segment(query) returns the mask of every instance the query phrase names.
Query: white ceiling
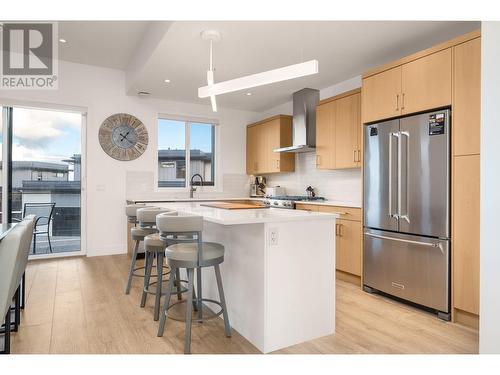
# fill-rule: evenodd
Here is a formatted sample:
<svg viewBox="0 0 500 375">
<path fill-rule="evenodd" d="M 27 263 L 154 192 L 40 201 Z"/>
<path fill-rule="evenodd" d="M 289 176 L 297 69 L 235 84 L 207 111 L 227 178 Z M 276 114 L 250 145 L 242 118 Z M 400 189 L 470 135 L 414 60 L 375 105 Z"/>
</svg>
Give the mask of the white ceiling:
<svg viewBox="0 0 500 375">
<path fill-rule="evenodd" d="M 253 96 L 248 96 L 243 92 L 222 95 L 217 97 L 219 107 L 261 111 L 289 101 L 293 92 L 305 87 L 321 89 L 353 77 L 368 69 L 398 58 L 480 27 L 479 22 L 383 21 L 300 21 L 194 22 L 178 21 L 168 25 L 158 43 L 143 56 L 139 54 L 140 45 L 152 40 L 149 36 L 153 23 L 141 22 L 67 22 L 60 25 L 60 35 L 68 40 L 68 44 L 62 46 L 60 54 L 62 59 L 90 64 L 126 69 L 135 52 L 143 59 L 142 66 L 128 77 L 128 94 L 134 94 L 140 91 L 149 91 L 152 97 L 203 104 L 209 104 L 209 99 L 198 99 L 197 88 L 206 85 L 206 73 L 209 57 L 208 42 L 201 40 L 200 31 L 207 29 L 216 29 L 222 34 L 222 40 L 214 46 L 215 81 L 217 82 L 313 59 L 319 60 L 319 74 L 250 90 Z M 73 40 L 78 42 L 77 50 L 70 50 Z M 166 84 L 164 79 L 170 79 L 172 83 Z M 133 64 L 137 69 L 137 60 Z"/>
<path fill-rule="evenodd" d="M 67 43 L 59 43 L 59 58 L 63 60 L 85 64 L 125 70 L 128 66 L 134 52 L 144 37 L 144 33 L 150 22 L 140 21 L 68 21 L 64 22 L 58 22 L 58 30 L 59 38 L 65 39 Z"/>
</svg>

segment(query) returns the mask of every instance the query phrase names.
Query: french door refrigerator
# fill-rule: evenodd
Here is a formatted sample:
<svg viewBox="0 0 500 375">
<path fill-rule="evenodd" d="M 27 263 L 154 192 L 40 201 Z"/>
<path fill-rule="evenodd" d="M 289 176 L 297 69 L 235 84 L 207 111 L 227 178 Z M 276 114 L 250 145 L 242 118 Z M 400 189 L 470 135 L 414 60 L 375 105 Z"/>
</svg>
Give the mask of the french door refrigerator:
<svg viewBox="0 0 500 375">
<path fill-rule="evenodd" d="M 376 290 L 435 310 L 441 319 L 449 320 L 450 316 L 450 126 L 450 110 L 445 109 L 364 126 L 364 241 L 363 282 L 365 291 L 371 292 Z"/>
</svg>

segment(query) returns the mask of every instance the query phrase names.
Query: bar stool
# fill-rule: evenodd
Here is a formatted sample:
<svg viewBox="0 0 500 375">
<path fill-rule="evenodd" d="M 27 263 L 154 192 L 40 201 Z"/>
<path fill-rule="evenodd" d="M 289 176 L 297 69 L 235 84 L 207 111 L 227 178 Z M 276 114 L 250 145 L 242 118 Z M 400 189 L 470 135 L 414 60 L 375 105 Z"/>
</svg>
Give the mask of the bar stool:
<svg viewBox="0 0 500 375">
<path fill-rule="evenodd" d="M 225 333 L 227 337 L 231 337 L 231 329 L 224 294 L 221 275 L 219 266 L 224 260 L 224 246 L 218 243 L 202 241 L 203 217 L 179 212 L 179 216 L 171 216 L 163 215 L 157 218 L 157 225 L 161 235 L 179 234 L 190 235 L 196 237 L 196 242 L 177 243 L 167 247 L 166 256 L 171 270 L 171 274 L 158 330 L 157 336 L 163 336 L 169 308 L 174 305 L 170 305 L 171 290 L 174 283 L 174 273 L 180 268 L 187 268 L 188 282 L 187 301 L 196 300 L 198 311 L 198 321 L 203 322 L 202 302 L 210 302 L 219 305 L 221 310 L 213 315 L 212 318 L 222 314 L 224 319 Z M 202 298 L 201 269 L 205 267 L 214 267 L 220 301 Z M 192 304 L 187 302 L 186 311 L 186 321 L 184 351 L 187 354 L 191 352 Z M 193 297 L 194 281 L 194 272 L 196 268 L 197 274 L 197 298 Z"/>
<path fill-rule="evenodd" d="M 137 258 L 140 244 L 146 236 L 157 232 L 155 225 L 155 215 L 162 212 L 170 212 L 174 210 L 163 209 L 158 207 L 148 207 L 143 204 L 126 205 L 126 212 L 129 222 L 131 222 L 138 226 L 131 228 L 131 238 L 135 243 L 125 291 L 125 294 L 129 294 L 133 277 L 143 277 L 146 275 L 137 273 L 140 269 L 145 269 L 147 265 L 140 267 L 136 267 Z M 151 221 L 153 216 L 153 223 Z"/>
<path fill-rule="evenodd" d="M 152 284 L 150 281 L 153 265 L 154 258 L 156 257 L 157 278 L 156 283 L 155 297 L 154 318 L 156 322 L 159 318 L 160 302 L 162 294 L 163 271 L 163 263 L 165 251 L 167 244 L 166 239 L 160 237 L 159 233 L 148 234 L 144 239 L 144 247 L 146 254 L 146 265 L 143 289 L 140 307 L 145 307 L 147 296 L 150 293 L 149 288 Z M 171 212 L 164 212 L 160 215 L 169 215 L 174 216 L 178 214 L 175 210 Z M 180 283 L 177 290 L 179 298 L 181 297 Z"/>
<path fill-rule="evenodd" d="M 141 301 L 141 307 L 145 306 L 148 293 L 149 294 L 155 294 L 154 320 L 157 321 L 159 318 L 160 304 L 161 296 L 167 294 L 162 292 L 162 284 L 163 280 L 159 265 L 163 263 L 164 256 L 166 247 L 173 244 L 178 243 L 193 242 L 197 240 L 194 237 L 180 233 L 171 234 L 167 236 L 161 236 L 157 233 L 147 235 L 144 239 L 144 247 L 146 252 L 147 262 L 148 266 L 145 271 L 145 275 L 143 291 Z M 188 288 L 181 288 L 181 282 L 188 282 L 185 280 L 181 280 L 179 269 L 177 269 L 174 281 L 174 287 L 179 301 L 182 300 L 182 293 L 187 292 Z M 156 288 L 155 292 L 150 292 L 149 287 L 155 283 L 150 283 L 149 278 L 152 272 L 152 267 L 154 256 L 157 260 L 156 264 L 158 277 L 156 283 Z M 156 220 L 158 223 L 158 218 L 164 216 L 176 216 L 178 212 L 174 211 L 175 212 L 165 212 L 157 215 Z M 195 308 L 197 312 L 197 305 L 194 304 Z"/>
<path fill-rule="evenodd" d="M 131 238 L 135 243 L 131 263 L 128 276 L 125 290 L 125 294 L 129 294 L 131 286 L 132 277 L 144 277 L 144 275 L 137 274 L 136 272 L 146 267 L 139 267 L 135 268 L 139 246 L 141 241 L 143 241 L 145 235 L 150 234 L 151 231 L 137 231 L 132 232 L 133 229 L 135 229 L 138 223 L 137 218 L 137 210 L 141 208 L 145 208 L 147 206 L 142 203 L 140 204 L 131 204 L 126 206 L 125 209 L 127 217 L 128 222 L 134 224 L 134 228 L 131 228 Z"/>
</svg>

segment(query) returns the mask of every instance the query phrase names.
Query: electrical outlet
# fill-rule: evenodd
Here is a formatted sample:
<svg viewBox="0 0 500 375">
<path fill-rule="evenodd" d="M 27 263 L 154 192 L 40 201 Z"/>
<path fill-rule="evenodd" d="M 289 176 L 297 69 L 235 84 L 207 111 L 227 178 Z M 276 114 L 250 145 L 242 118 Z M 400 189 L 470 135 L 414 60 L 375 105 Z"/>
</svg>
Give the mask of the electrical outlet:
<svg viewBox="0 0 500 375">
<path fill-rule="evenodd" d="M 278 244 L 278 233 L 279 233 L 277 228 L 270 228 L 269 231 L 269 245 L 272 246 L 277 246 Z"/>
</svg>

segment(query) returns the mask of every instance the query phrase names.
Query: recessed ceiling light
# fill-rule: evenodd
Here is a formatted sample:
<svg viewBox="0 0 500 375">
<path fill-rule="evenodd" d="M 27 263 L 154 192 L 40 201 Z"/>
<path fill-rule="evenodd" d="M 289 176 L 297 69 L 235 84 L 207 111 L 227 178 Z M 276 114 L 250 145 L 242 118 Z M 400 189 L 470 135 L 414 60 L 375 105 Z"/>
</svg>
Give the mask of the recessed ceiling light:
<svg viewBox="0 0 500 375">
<path fill-rule="evenodd" d="M 170 79 L 165 79 L 164 82 L 166 83 L 170 83 L 171 82 Z"/>
<path fill-rule="evenodd" d="M 250 92 L 248 92 L 244 95 L 250 96 L 253 94 Z"/>
<path fill-rule="evenodd" d="M 67 42 L 66 39 L 61 38 L 60 37 L 59 42 L 64 44 L 65 43 Z"/>
</svg>

